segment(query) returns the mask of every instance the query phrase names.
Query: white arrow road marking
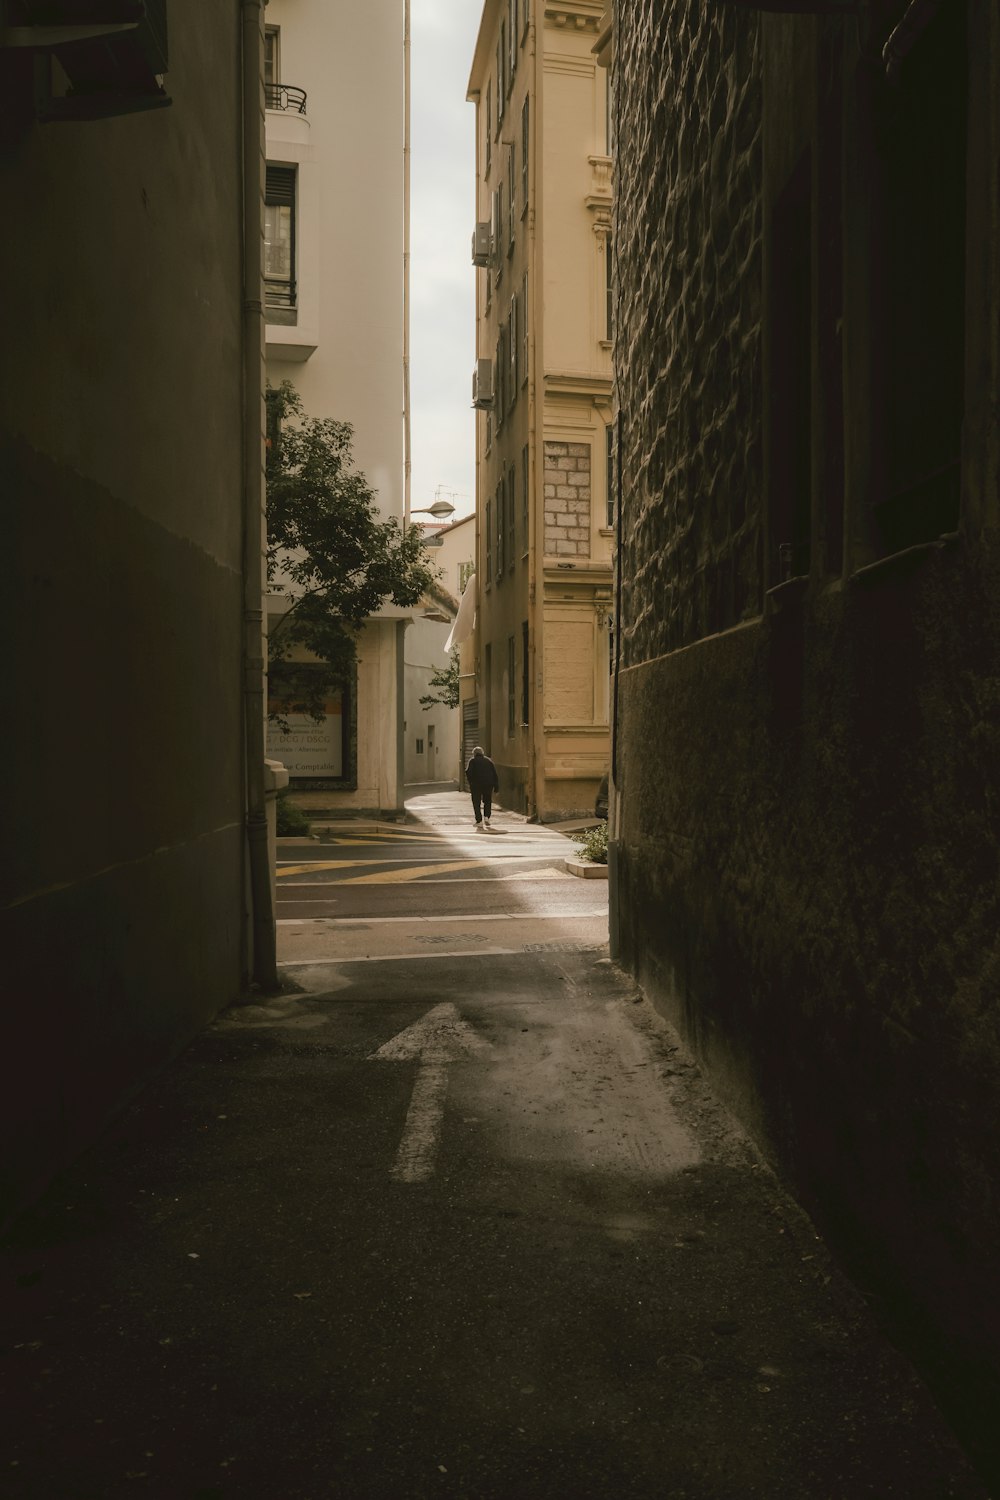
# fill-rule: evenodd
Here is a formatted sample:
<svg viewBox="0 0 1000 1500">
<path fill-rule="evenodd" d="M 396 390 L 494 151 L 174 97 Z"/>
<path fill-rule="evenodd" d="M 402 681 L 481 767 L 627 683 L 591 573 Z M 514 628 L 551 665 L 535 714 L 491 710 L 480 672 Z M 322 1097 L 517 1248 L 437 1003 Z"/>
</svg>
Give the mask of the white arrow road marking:
<svg viewBox="0 0 1000 1500">
<path fill-rule="evenodd" d="M 448 1086 L 448 1065 L 460 1057 L 492 1051 L 491 1044 L 479 1037 L 451 1003 L 443 1003 L 433 1008 L 415 1023 L 370 1054 L 370 1060 L 391 1061 L 410 1061 L 418 1057 L 420 1063 L 399 1147 L 390 1175 L 395 1180 L 412 1183 L 424 1181 L 433 1175 Z"/>
</svg>

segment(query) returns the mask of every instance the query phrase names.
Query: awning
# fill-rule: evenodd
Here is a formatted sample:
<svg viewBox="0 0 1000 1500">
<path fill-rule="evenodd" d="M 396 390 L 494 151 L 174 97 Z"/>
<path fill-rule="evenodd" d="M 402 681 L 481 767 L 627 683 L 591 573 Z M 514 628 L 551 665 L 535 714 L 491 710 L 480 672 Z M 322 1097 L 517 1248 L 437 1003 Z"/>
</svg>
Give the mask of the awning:
<svg viewBox="0 0 1000 1500">
<path fill-rule="evenodd" d="M 476 576 L 473 572 L 469 577 L 462 595 L 457 615 L 444 645 L 444 650 L 449 651 L 471 637 L 474 628 L 478 598 L 477 581 Z"/>
</svg>

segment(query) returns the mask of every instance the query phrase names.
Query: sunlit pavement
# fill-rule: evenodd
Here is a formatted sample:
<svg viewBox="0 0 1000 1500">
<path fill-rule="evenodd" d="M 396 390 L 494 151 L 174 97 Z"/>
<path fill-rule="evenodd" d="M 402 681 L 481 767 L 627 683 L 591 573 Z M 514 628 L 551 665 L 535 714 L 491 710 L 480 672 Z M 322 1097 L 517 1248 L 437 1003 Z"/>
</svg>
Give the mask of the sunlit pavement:
<svg viewBox="0 0 1000 1500">
<path fill-rule="evenodd" d="M 606 888 L 561 875 L 562 836 L 514 822 L 483 849 L 444 805 L 431 824 L 335 831 L 336 842 L 280 846 L 284 993 L 226 1011 L 22 1223 L 5 1256 L 2 1491 L 16 1500 L 107 1500 L 144 1495 L 163 1500 L 458 1500 L 851 1500 L 863 1496 L 932 1500 L 984 1496 L 921 1387 L 757 1155 L 712 1097 L 673 1034 L 606 957 Z M 324 914 L 300 917 L 302 866 Z"/>
</svg>

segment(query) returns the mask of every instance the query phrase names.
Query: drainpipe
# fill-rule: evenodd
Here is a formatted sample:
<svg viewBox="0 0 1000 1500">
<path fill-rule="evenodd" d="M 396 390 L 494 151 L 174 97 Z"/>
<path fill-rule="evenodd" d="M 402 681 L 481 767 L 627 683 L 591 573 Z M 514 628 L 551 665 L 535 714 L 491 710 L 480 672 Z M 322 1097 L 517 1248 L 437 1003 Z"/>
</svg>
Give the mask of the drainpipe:
<svg viewBox="0 0 1000 1500">
<path fill-rule="evenodd" d="M 403 160 L 403 415 L 404 435 L 404 526 L 409 525 L 411 517 L 411 423 L 410 400 L 410 216 L 411 148 L 410 98 L 411 90 L 411 0 L 404 0 L 404 137 Z"/>
<path fill-rule="evenodd" d="M 544 613 L 544 578 L 538 579 L 538 566 L 544 550 L 538 546 L 538 531 L 540 524 L 544 532 L 544 411 L 539 419 L 539 402 L 544 403 L 544 392 L 539 380 L 539 345 L 537 316 L 542 303 L 537 290 L 539 264 L 536 225 L 539 212 L 540 144 L 542 113 L 542 80 L 536 18 L 531 16 L 528 54 L 535 84 L 532 104 L 529 108 L 531 171 L 529 193 L 534 192 L 533 205 L 528 215 L 528 286 L 532 317 L 525 313 L 531 333 L 529 353 L 529 485 L 533 474 L 532 498 L 535 504 L 529 504 L 529 567 L 529 644 L 528 661 L 530 676 L 528 700 L 529 711 L 528 762 L 526 809 L 528 821 L 537 823 L 540 819 L 538 790 L 539 740 L 544 745 L 540 711 L 542 699 L 537 690 L 540 633 L 538 624 Z"/>
<path fill-rule="evenodd" d="M 609 881 L 609 953 L 612 959 L 618 959 L 621 952 L 621 912 L 619 886 L 619 717 L 622 640 L 623 525 L 622 520 L 622 449 L 624 428 L 615 356 L 614 384 L 615 458 L 614 468 L 615 514 L 614 655 L 610 784 L 609 789 L 609 830 L 608 853 Z M 620 137 L 620 91 L 614 70 L 616 57 L 613 39 L 609 67 L 611 71 L 611 97 L 614 152 L 618 153 Z M 621 290 L 616 255 L 613 284 L 615 321 L 614 335 L 616 339 L 621 328 Z M 614 198 L 612 235 L 617 240 L 618 216 L 617 186 L 619 179 L 613 167 Z M 618 21 L 612 8 L 612 23 Z"/>
<path fill-rule="evenodd" d="M 243 290 L 243 682 L 247 839 L 252 917 L 253 981 L 264 990 L 278 989 L 275 919 L 268 840 L 265 785 L 265 646 L 263 549 L 264 535 L 263 431 L 262 413 L 264 355 L 262 277 L 262 185 L 264 154 L 262 84 L 263 0 L 241 0 L 243 147 Z"/>
</svg>

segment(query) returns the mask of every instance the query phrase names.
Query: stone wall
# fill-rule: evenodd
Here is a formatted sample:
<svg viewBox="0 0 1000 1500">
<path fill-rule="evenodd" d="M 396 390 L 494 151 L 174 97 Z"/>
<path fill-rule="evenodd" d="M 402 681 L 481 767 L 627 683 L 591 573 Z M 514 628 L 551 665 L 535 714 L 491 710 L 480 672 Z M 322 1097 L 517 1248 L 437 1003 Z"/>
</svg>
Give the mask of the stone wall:
<svg viewBox="0 0 1000 1500">
<path fill-rule="evenodd" d="M 760 409 L 761 159 L 761 67 L 754 14 L 689 0 L 670 6 L 668 22 L 658 8 L 632 2 L 621 4 L 616 53 L 619 127 L 617 244 L 618 250 L 617 351 L 627 351 L 627 399 L 623 398 L 623 649 L 629 664 L 657 656 L 759 612 L 761 605 L 760 536 L 761 448 L 759 431 L 748 418 Z"/>
<path fill-rule="evenodd" d="M 589 557 L 591 532 L 591 450 L 587 443 L 545 441 L 544 495 L 545 551 L 546 556 Z"/>
<path fill-rule="evenodd" d="M 1000 447 L 990 407 L 1000 393 L 1000 208 L 995 170 L 1000 105 L 990 83 L 1000 60 L 1000 20 L 985 0 L 969 4 L 968 306 L 961 517 L 958 535 L 874 557 L 866 506 L 877 500 L 880 345 L 865 302 L 879 245 L 869 218 L 877 179 L 865 108 L 885 82 L 860 60 L 851 27 L 685 2 L 662 8 L 624 0 L 616 8 L 617 109 L 618 383 L 622 438 L 622 660 L 615 773 L 622 958 L 681 1029 L 858 1276 L 882 1295 L 884 1312 L 985 1468 L 1000 1473 L 994 1414 L 1000 1394 L 1000 1318 L 994 1293 L 1000 1125 L 1000 586 Z M 767 236 L 781 155 L 790 167 L 805 143 L 820 174 L 814 260 L 812 515 L 814 546 L 809 574 L 766 591 L 761 562 L 769 520 Z M 846 163 L 844 186 L 821 175 Z"/>
</svg>

